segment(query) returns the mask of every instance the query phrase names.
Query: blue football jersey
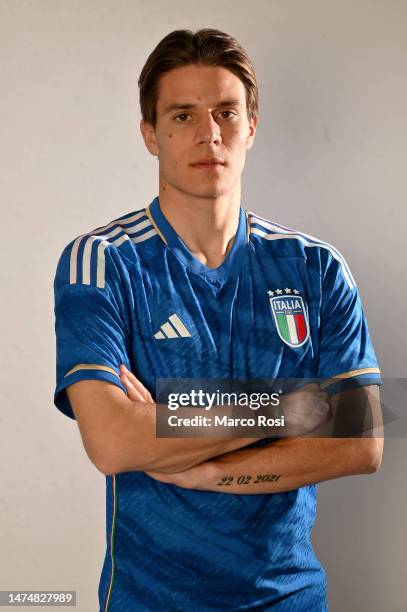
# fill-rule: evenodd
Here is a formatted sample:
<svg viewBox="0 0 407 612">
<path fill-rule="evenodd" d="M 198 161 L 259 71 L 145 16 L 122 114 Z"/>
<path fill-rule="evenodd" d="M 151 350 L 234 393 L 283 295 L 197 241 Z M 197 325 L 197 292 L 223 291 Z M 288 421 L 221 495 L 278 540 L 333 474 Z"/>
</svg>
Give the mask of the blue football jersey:
<svg viewBox="0 0 407 612">
<path fill-rule="evenodd" d="M 67 416 L 75 418 L 65 391 L 68 385 L 83 379 L 105 380 L 126 391 L 119 378 L 119 364 L 124 363 L 155 397 L 158 378 L 189 379 L 319 378 L 328 394 L 351 386 L 382 382 L 356 283 L 346 262 L 336 248 L 309 235 L 278 225 L 240 206 L 239 222 L 233 245 L 222 264 L 216 269 L 208 268 L 193 255 L 165 217 L 157 197 L 147 206 L 73 239 L 63 250 L 55 274 L 56 389 L 53 402 Z M 99 584 L 100 612 L 155 612 L 172 610 L 210 612 L 228 610 L 271 610 L 279 612 L 327 611 L 326 574 L 314 552 L 310 537 L 315 518 L 317 485 L 305 486 L 289 492 L 270 494 L 234 494 L 186 489 L 154 480 L 140 470 L 106 476 L 106 516 L 107 546 Z"/>
</svg>

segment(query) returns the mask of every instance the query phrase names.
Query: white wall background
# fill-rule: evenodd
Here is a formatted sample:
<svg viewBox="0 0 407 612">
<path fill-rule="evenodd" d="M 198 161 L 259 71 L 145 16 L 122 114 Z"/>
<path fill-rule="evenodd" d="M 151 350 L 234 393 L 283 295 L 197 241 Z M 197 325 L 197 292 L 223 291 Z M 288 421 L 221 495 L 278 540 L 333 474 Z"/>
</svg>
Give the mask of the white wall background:
<svg viewBox="0 0 407 612">
<path fill-rule="evenodd" d="M 2 345 L 0 432 L 0 589 L 77 589 L 78 612 L 97 610 L 97 588 L 105 546 L 105 479 L 87 459 L 76 424 L 58 412 L 52 401 L 55 379 L 55 353 L 52 281 L 61 249 L 75 236 L 149 203 L 158 191 L 156 160 L 148 154 L 139 134 L 138 75 L 150 51 L 172 29 L 214 27 L 235 35 L 254 60 L 260 86 L 260 122 L 255 145 L 248 157 L 243 182 L 243 207 L 331 242 L 346 256 L 358 283 L 384 377 L 406 376 L 405 265 L 407 98 L 407 2 L 402 0 L 296 0 L 218 1 L 72 0 L 0 0 L 0 177 L 2 229 L 0 248 L 2 299 L 1 333 Z M 376 475 L 340 479 L 320 485 L 318 518 L 314 531 L 314 546 L 329 575 L 330 612 L 406 612 L 405 568 L 407 564 L 405 513 L 406 439 L 388 439 L 382 467 Z"/>
</svg>

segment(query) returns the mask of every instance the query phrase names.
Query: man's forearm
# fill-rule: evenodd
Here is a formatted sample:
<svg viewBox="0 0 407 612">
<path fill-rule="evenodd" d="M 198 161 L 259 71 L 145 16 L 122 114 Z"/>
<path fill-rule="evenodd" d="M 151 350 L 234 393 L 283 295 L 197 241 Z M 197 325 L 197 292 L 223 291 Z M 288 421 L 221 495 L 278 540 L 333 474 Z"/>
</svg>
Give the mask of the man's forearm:
<svg viewBox="0 0 407 612">
<path fill-rule="evenodd" d="M 343 476 L 375 472 L 378 467 L 376 458 L 380 453 L 382 439 L 364 439 L 288 438 L 278 440 L 269 445 L 256 448 L 241 449 L 213 459 L 179 474 L 164 475 L 153 472 L 149 475 L 158 480 L 186 488 L 192 488 L 223 493 L 252 494 L 285 492 L 304 486 Z"/>
<path fill-rule="evenodd" d="M 319 482 L 344 476 L 374 472 L 374 463 L 371 459 L 371 440 L 360 440 L 316 438 L 311 439 L 299 438 L 280 439 L 270 445 L 258 449 L 243 449 L 209 461 L 214 470 L 211 478 L 212 490 L 237 493 L 268 493 L 288 491 Z"/>
<path fill-rule="evenodd" d="M 193 467 L 214 457 L 246 446 L 255 442 L 257 438 L 229 437 L 160 438 L 156 436 L 156 410 L 168 410 L 168 406 L 152 403 L 135 402 L 128 400 L 122 404 L 122 409 L 116 411 L 114 417 L 109 423 L 110 448 L 114 448 L 113 473 L 138 470 L 159 470 L 164 473 L 179 472 Z M 224 406 L 219 408 L 221 412 L 230 416 L 234 406 Z M 190 417 L 203 412 L 199 409 L 186 408 Z M 207 427 L 203 434 L 207 432 Z"/>
</svg>

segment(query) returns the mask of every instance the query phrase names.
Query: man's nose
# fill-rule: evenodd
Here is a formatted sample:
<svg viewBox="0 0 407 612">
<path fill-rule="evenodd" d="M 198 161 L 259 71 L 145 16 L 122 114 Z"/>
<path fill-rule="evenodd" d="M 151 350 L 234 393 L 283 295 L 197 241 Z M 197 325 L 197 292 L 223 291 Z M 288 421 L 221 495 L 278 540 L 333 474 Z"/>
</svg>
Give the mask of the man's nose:
<svg viewBox="0 0 407 612">
<path fill-rule="evenodd" d="M 221 138 L 220 131 L 220 127 L 211 114 L 212 113 L 208 113 L 208 115 L 200 118 L 197 126 L 195 138 L 197 143 L 215 143 L 220 142 Z"/>
</svg>

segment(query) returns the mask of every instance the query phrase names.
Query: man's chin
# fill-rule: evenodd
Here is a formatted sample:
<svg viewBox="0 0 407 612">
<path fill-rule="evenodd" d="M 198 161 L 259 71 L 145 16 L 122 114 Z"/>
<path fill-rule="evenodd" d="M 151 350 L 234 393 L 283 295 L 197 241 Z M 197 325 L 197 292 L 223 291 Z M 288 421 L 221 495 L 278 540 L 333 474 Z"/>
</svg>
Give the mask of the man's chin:
<svg viewBox="0 0 407 612">
<path fill-rule="evenodd" d="M 197 188 L 192 188 L 192 185 L 186 187 L 185 192 L 193 197 L 200 198 L 214 199 L 226 195 L 232 191 L 232 187 L 228 185 L 222 184 L 215 184 L 211 185 L 200 185 L 195 187 Z"/>
<path fill-rule="evenodd" d="M 192 181 L 186 181 L 181 183 L 174 181 L 169 181 L 168 178 L 163 182 L 171 188 L 193 198 L 211 199 L 215 199 L 228 194 L 233 190 L 234 186 L 224 181 L 203 181 L 197 182 L 196 180 Z"/>
</svg>

